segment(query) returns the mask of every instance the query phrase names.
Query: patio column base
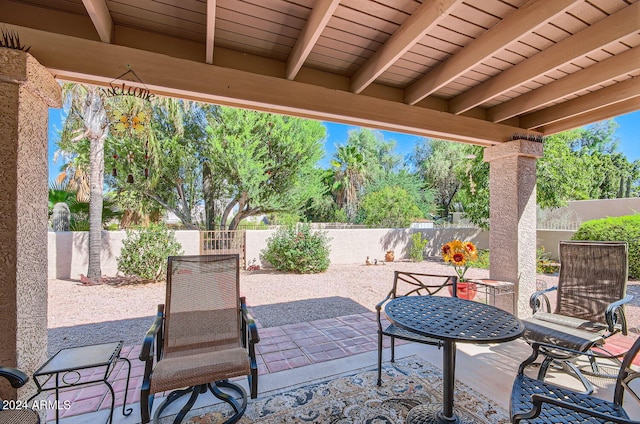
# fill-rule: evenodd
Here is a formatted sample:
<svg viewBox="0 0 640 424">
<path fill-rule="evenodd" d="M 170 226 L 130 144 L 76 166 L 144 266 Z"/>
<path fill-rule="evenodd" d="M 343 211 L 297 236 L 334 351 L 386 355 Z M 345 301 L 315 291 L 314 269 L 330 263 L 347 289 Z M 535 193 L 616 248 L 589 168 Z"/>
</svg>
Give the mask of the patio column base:
<svg viewBox="0 0 640 424">
<path fill-rule="evenodd" d="M 543 154 L 543 143 L 522 139 L 518 139 L 484 149 L 484 160 L 490 163 L 490 236 L 489 242 L 491 255 L 490 279 L 514 282 L 517 299 L 515 314 L 520 317 L 530 316 L 529 298 L 536 288 L 536 162 Z"/>
</svg>

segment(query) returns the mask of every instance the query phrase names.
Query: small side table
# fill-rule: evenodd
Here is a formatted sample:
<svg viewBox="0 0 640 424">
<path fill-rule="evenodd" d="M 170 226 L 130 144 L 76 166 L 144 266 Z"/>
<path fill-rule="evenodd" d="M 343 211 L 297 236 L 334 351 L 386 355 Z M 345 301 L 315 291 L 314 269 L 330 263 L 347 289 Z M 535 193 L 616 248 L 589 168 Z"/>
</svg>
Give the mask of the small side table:
<svg viewBox="0 0 640 424">
<path fill-rule="evenodd" d="M 29 402 L 43 391 L 55 390 L 56 402 L 56 423 L 59 423 L 59 395 L 60 389 L 70 387 L 90 384 L 103 383 L 107 386 L 111 394 L 111 407 L 109 423 L 113 423 L 113 414 L 115 403 L 115 394 L 112 386 L 107 379 L 113 370 L 116 363 L 122 360 L 128 364 L 128 370 L 123 405 L 123 415 L 127 416 L 132 413 L 132 408 L 125 409 L 131 369 L 131 362 L 126 358 L 120 357 L 123 341 L 61 349 L 41 366 L 33 375 L 38 391 L 30 398 Z M 82 369 L 96 369 L 89 375 L 83 377 L 80 372 Z M 54 383 L 46 384 L 54 378 Z"/>
</svg>

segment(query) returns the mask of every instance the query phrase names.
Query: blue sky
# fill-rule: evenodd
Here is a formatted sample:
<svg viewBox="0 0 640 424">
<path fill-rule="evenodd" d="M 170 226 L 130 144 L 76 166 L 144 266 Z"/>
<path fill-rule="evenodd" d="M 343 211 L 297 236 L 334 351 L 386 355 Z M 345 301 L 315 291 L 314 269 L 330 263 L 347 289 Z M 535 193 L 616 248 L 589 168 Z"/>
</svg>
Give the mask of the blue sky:
<svg viewBox="0 0 640 424">
<path fill-rule="evenodd" d="M 640 158 L 640 111 L 613 118 L 619 126 L 615 134 L 619 141 L 618 150 L 626 155 L 630 162 Z M 328 122 L 323 122 L 327 129 L 327 139 L 325 143 L 326 154 L 320 164 L 324 167 L 328 167 L 329 161 L 335 151 L 335 146 L 346 143 L 349 130 L 358 130 L 358 127 Z M 55 144 L 62 120 L 62 109 L 50 109 L 49 114 L 49 179 L 53 180 L 59 173 L 61 162 L 53 163 L 53 158 L 56 148 Z M 412 152 L 415 141 L 421 138 L 414 135 L 397 133 L 385 131 L 381 131 L 386 140 L 393 140 L 397 141 L 396 152 L 404 157 Z"/>
</svg>

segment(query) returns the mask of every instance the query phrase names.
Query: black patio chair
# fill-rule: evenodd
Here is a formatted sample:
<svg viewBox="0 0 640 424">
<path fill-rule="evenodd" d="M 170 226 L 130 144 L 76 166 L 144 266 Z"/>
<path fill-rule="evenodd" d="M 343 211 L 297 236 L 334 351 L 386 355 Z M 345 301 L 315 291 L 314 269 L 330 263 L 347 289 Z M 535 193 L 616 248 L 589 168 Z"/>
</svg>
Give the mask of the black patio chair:
<svg viewBox="0 0 640 424">
<path fill-rule="evenodd" d="M 605 400 L 526 376 L 521 367 L 513 385 L 510 402 L 510 415 L 513 424 L 524 422 L 532 424 L 555 423 L 631 423 L 640 424 L 640 421 L 632 421 L 623 407 L 625 391 L 629 391 L 636 401 L 640 401 L 639 394 L 633 390 L 638 388 L 637 383 L 631 384 L 640 374 L 630 367 L 640 350 L 640 337 L 635 342 L 625 356 L 618 374 L 614 392 L 613 401 Z"/>
<path fill-rule="evenodd" d="M 1 399 L 0 400 L 0 424 L 35 424 L 40 423 L 40 418 L 37 412 L 31 409 L 22 407 L 22 406 L 14 408 L 3 408 L 6 402 Z M 25 385 L 29 378 L 25 373 L 14 368 L 0 366 L 0 377 L 6 378 L 13 388 L 19 388 Z"/>
<path fill-rule="evenodd" d="M 393 324 L 389 324 L 386 328 L 383 328 L 382 317 L 381 311 L 386 303 L 392 299 L 403 296 L 420 295 L 427 295 L 446 294 L 451 287 L 450 293 L 456 293 L 457 276 L 451 276 L 395 271 L 393 284 L 390 291 L 384 299 L 376 305 L 376 309 L 378 329 L 378 372 L 377 385 L 381 387 L 383 336 L 390 336 L 391 358 L 391 362 L 395 362 L 395 338 L 409 341 L 436 346 L 440 348 L 443 344 L 441 340 L 423 336 L 410 331 L 399 328 Z"/>
<path fill-rule="evenodd" d="M 544 355 L 538 374 L 538 379 L 543 381 L 550 365 L 554 363 L 579 379 L 589 394 L 593 391 L 593 387 L 575 363 L 576 358 L 586 354 L 590 362 L 590 369 L 583 370 L 596 375 L 607 376 L 600 371 L 596 358 L 599 356 L 593 352 L 594 347 L 602 348 L 607 338 L 619 332 L 627 335 L 627 326 L 623 305 L 631 301 L 632 296 L 625 294 L 628 276 L 628 248 L 626 242 L 572 241 L 562 241 L 560 245 L 560 272 L 558 286 L 534 293 L 529 301 L 534 313 L 532 317 L 524 320 L 525 328 L 524 339 L 534 346 L 532 355 L 522 363 L 520 367 L 526 367 L 535 361 L 539 352 Z M 557 291 L 556 307 L 552 314 L 547 292 Z"/>
<path fill-rule="evenodd" d="M 257 398 L 258 378 L 255 345 L 259 340 L 256 324 L 247 311 L 245 299 L 239 296 L 239 255 L 180 256 L 169 257 L 166 294 L 166 304 L 159 305 L 157 318 L 145 338 L 140 357 L 145 363 L 144 377 L 141 389 L 141 416 L 143 424 L 149 422 L 155 393 L 172 391 L 154 413 L 154 423 L 167 405 L 190 393 L 190 397 L 173 422 L 180 423 L 200 395 L 209 391 L 216 397 L 232 406 L 234 414 L 225 422 L 232 423 L 240 419 L 247 407 L 247 395 L 243 387 L 228 380 L 240 376 L 248 376 L 251 398 Z"/>
</svg>

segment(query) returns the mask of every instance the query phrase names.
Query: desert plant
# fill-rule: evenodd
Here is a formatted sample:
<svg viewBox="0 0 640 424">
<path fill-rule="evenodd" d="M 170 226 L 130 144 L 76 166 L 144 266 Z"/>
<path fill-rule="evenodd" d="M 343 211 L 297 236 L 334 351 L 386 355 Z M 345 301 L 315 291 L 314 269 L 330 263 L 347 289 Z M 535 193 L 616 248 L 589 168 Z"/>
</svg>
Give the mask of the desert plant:
<svg viewBox="0 0 640 424">
<path fill-rule="evenodd" d="M 280 227 L 267 241 L 267 247 L 261 251 L 261 255 L 278 270 L 287 272 L 304 273 L 317 273 L 326 271 L 330 263 L 329 256 L 329 239 L 323 231 L 312 231 L 309 223 L 296 226 Z"/>
<path fill-rule="evenodd" d="M 178 255 L 182 254 L 182 249 L 180 244 L 175 238 L 175 233 L 167 229 L 164 224 L 152 224 L 148 226 L 126 231 L 127 236 L 123 241 L 121 255 L 116 258 L 117 262 L 118 270 L 126 275 L 134 275 L 139 277 L 145 281 L 162 281 L 166 280 L 166 266 L 168 256 Z"/>
<path fill-rule="evenodd" d="M 54 232 L 65 231 L 70 231 L 70 226 L 71 214 L 69 206 L 63 202 L 59 202 L 54 205 L 52 213 L 52 227 Z"/>
<path fill-rule="evenodd" d="M 409 256 L 412 261 L 416 262 L 420 262 L 424 260 L 424 250 L 428 242 L 428 238 L 423 238 L 422 233 L 416 232 L 411 235 L 411 239 L 412 243 L 409 252 Z"/>
<path fill-rule="evenodd" d="M 629 265 L 629 278 L 635 279 L 640 278 L 640 214 L 630 215 L 593 220 L 584 222 L 576 232 L 572 238 L 574 240 L 611 241 L 625 241 L 628 243 L 629 253 L 628 259 Z"/>
</svg>

